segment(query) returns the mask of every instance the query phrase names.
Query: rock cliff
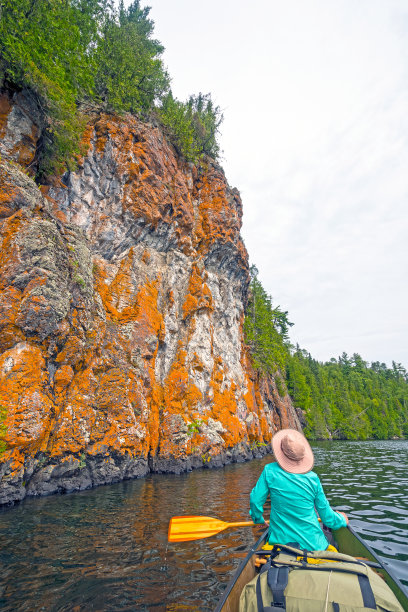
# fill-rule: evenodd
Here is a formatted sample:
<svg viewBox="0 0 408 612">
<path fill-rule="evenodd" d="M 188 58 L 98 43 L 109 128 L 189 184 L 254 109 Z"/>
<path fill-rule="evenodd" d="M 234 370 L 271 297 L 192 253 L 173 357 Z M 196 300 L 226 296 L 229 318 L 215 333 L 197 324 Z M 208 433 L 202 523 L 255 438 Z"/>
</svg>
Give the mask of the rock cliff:
<svg viewBox="0 0 408 612">
<path fill-rule="evenodd" d="M 209 158 L 197 166 L 182 162 L 158 125 L 143 123 L 131 116 L 94 115 L 84 133 L 84 153 L 77 170 L 52 179 L 51 184 L 39 188 L 29 175 L 42 133 L 37 111 L 27 91 L 0 96 L 0 328 L 0 503 L 9 503 L 28 496 L 70 491 L 144 475 L 150 471 L 178 473 L 192 468 L 218 466 L 265 453 L 275 430 L 287 426 L 300 429 L 300 423 L 288 396 L 280 397 L 273 380 L 260 379 L 253 370 L 244 343 L 242 327 L 249 279 L 247 253 L 240 235 L 242 205 L 238 191 L 229 187 L 221 168 Z"/>
</svg>

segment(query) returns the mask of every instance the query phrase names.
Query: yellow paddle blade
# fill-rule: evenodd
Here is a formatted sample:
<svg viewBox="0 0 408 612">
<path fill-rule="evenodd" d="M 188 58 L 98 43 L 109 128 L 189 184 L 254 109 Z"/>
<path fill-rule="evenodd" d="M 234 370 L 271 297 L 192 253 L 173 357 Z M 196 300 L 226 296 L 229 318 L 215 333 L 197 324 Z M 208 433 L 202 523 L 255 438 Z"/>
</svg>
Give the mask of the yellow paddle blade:
<svg viewBox="0 0 408 612">
<path fill-rule="evenodd" d="M 168 542 L 180 542 L 194 540 L 209 537 L 218 533 L 229 527 L 250 526 L 255 524 L 251 521 L 228 523 L 211 517 L 201 516 L 176 516 L 171 519 L 169 524 L 168 537 Z"/>
</svg>

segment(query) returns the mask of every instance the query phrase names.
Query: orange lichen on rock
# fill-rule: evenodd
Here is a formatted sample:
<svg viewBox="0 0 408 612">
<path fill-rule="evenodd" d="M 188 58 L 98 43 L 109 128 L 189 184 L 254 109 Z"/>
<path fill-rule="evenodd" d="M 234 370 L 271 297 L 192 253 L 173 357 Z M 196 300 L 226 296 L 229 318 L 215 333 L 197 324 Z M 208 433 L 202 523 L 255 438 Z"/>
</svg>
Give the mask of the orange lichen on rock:
<svg viewBox="0 0 408 612">
<path fill-rule="evenodd" d="M 228 383 L 228 379 L 225 378 L 224 365 L 221 359 L 217 358 L 214 363 L 214 367 L 211 384 L 211 414 L 214 419 L 220 422 L 225 431 L 222 435 L 225 441 L 226 447 L 232 447 L 245 437 L 246 430 L 244 425 L 237 416 L 237 399 L 235 394 L 237 385 L 233 382 Z"/>
<path fill-rule="evenodd" d="M 16 318 L 18 313 L 18 309 L 21 299 L 21 291 L 16 288 L 11 286 L 8 286 L 1 290 L 0 291 L 0 352 L 7 350 L 19 342 L 23 341 L 25 337 L 22 331 L 16 324 Z"/>
<path fill-rule="evenodd" d="M 148 281 L 145 285 L 141 287 L 137 295 L 137 305 L 138 315 L 137 320 L 138 324 L 138 328 L 145 338 L 148 334 L 155 337 L 154 344 L 164 341 L 165 331 L 164 319 L 158 308 L 157 300 L 158 300 L 158 281 L 152 282 Z"/>
<path fill-rule="evenodd" d="M 238 193 L 228 191 L 224 175 L 219 168 L 209 166 L 206 173 L 202 173 L 196 183 L 195 188 L 198 201 L 198 207 L 200 218 L 201 232 L 198 237 L 201 243 L 200 250 L 208 250 L 213 242 L 241 242 L 240 232 L 241 224 L 241 204 Z"/>
<path fill-rule="evenodd" d="M 188 292 L 183 305 L 183 319 L 185 319 L 199 309 L 206 309 L 213 310 L 212 297 L 211 292 L 200 273 L 199 267 L 195 262 L 192 267 L 191 273 L 189 281 Z"/>
<path fill-rule="evenodd" d="M 146 453 L 146 445 L 142 443 L 146 436 L 146 430 L 136 418 L 135 411 L 137 391 L 133 374 L 127 370 L 106 365 L 107 369 L 98 370 L 98 363 L 94 363 L 93 366 L 79 372 L 72 378 L 72 371 L 64 371 L 64 378 L 59 377 L 57 382 L 63 382 L 64 386 L 71 379 L 68 391 L 61 406 L 55 425 L 53 438 L 49 450 L 52 456 L 58 457 L 80 452 L 86 448 L 87 455 L 107 455 L 114 450 L 122 454 L 129 453 L 135 456 Z"/>
<path fill-rule="evenodd" d="M 227 448 L 231 448 L 246 436 L 246 429 L 244 425 L 236 415 L 237 407 L 237 403 L 234 391 L 235 391 L 235 386 L 233 382 L 229 388 L 222 389 L 217 383 L 212 383 L 213 394 L 213 398 L 211 411 L 215 420 L 220 422 L 226 432 L 223 436 Z"/>
<path fill-rule="evenodd" d="M 108 317 L 113 321 L 124 323 L 128 322 L 137 318 L 138 312 L 137 301 L 134 288 L 132 282 L 132 276 L 131 272 L 132 268 L 133 254 L 132 249 L 121 261 L 118 270 L 113 279 L 109 282 L 106 271 L 100 266 L 95 266 L 96 270 L 95 278 L 96 288 L 100 295 Z"/>
<path fill-rule="evenodd" d="M 93 123 L 88 123 L 85 128 L 82 136 L 81 143 L 81 149 L 83 154 L 77 156 L 77 160 L 78 164 L 82 165 L 84 163 L 85 157 L 89 152 L 92 152 L 93 146 L 93 137 L 95 134 L 95 129 Z M 104 144 L 101 137 L 99 142 L 101 149 L 102 151 L 106 143 L 106 139 Z"/>
<path fill-rule="evenodd" d="M 7 417 L 4 424 L 7 430 L 4 440 L 7 446 L 7 450 L 2 458 L 4 460 L 16 450 L 18 454 L 28 452 L 32 454 L 43 448 L 48 438 L 50 421 L 53 409 L 53 402 L 47 387 L 48 379 L 48 373 L 44 359 L 39 348 L 22 341 L 3 353 L 0 357 L 0 405 L 6 407 Z"/>
<path fill-rule="evenodd" d="M 202 395 L 198 388 L 190 381 L 189 371 L 187 365 L 187 353 L 184 349 L 180 349 L 171 367 L 165 382 L 163 400 L 165 409 L 171 413 L 177 413 L 183 415 L 187 415 L 196 408 L 197 403 L 202 399 Z"/>
<path fill-rule="evenodd" d="M 65 365 L 57 369 L 54 375 L 54 389 L 56 393 L 60 393 L 69 386 L 74 376 L 74 372 L 71 366 Z"/>
<path fill-rule="evenodd" d="M 193 227 L 193 213 L 191 199 L 183 174 L 174 155 L 164 139 L 159 129 L 145 126 L 130 116 L 125 122 L 121 118 L 102 115 L 94 125 L 97 152 L 104 156 L 107 139 L 112 143 L 117 167 L 117 174 L 123 181 L 123 209 L 129 211 L 134 217 L 155 228 L 160 224 L 173 225 L 173 230 L 178 237 L 179 244 L 183 245 Z M 177 224 L 172 220 L 177 218 Z"/>
</svg>

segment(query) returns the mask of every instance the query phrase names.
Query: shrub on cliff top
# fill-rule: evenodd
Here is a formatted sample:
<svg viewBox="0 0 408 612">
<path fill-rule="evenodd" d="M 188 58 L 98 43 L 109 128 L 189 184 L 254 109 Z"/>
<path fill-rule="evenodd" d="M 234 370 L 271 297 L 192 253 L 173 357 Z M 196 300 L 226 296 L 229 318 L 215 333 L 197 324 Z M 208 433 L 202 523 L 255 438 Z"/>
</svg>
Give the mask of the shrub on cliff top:
<svg viewBox="0 0 408 612">
<path fill-rule="evenodd" d="M 205 95 L 200 93 L 196 96 L 192 96 L 184 103 L 175 99 L 170 91 L 162 100 L 161 105 L 158 110 L 159 117 L 170 133 L 170 138 L 178 151 L 189 161 L 195 162 L 203 155 L 208 155 L 216 159 L 219 154 L 219 146 L 217 140 L 217 133 L 223 118 L 220 108 L 212 102 L 210 94 Z"/>
</svg>

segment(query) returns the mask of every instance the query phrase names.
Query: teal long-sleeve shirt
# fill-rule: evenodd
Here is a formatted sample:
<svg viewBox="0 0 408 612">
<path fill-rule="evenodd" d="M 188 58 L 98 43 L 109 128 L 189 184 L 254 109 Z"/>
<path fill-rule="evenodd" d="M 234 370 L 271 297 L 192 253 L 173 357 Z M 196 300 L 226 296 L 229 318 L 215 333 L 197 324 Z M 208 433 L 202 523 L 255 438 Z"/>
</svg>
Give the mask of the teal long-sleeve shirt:
<svg viewBox="0 0 408 612">
<path fill-rule="evenodd" d="M 255 523 L 264 523 L 263 507 L 269 494 L 271 505 L 268 540 L 270 544 L 278 543 L 285 544 L 292 542 L 298 542 L 301 548 L 312 550 L 326 550 L 328 542 L 320 526 L 316 512 L 327 526 L 335 530 L 347 524 L 344 517 L 332 509 L 325 495 L 318 476 L 312 471 L 305 474 L 294 474 L 286 472 L 276 462 L 266 465 L 250 495 L 250 516 Z"/>
</svg>

